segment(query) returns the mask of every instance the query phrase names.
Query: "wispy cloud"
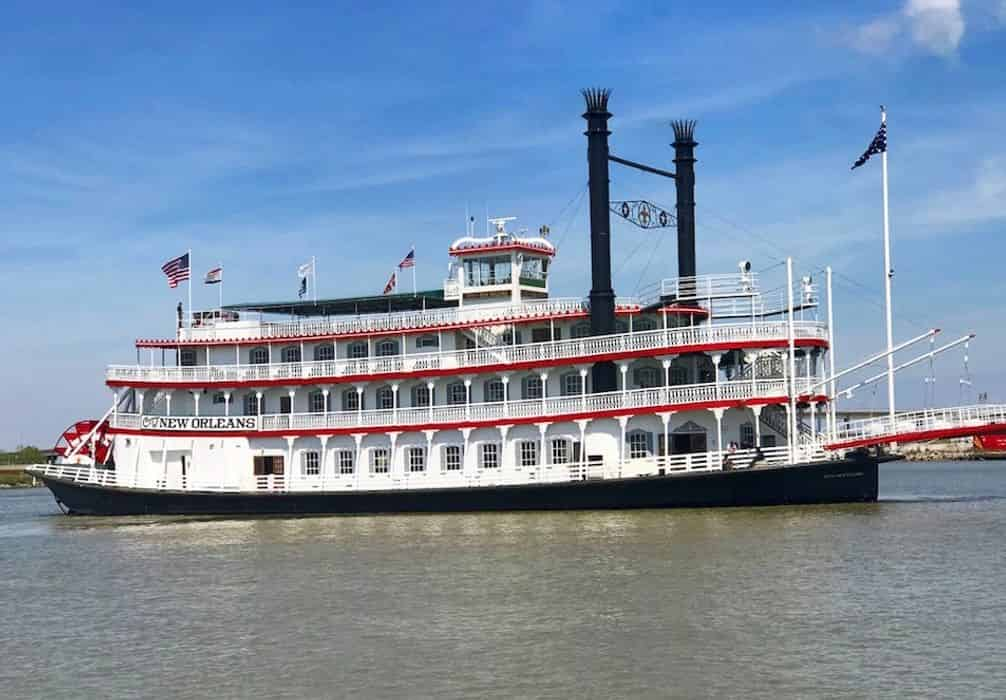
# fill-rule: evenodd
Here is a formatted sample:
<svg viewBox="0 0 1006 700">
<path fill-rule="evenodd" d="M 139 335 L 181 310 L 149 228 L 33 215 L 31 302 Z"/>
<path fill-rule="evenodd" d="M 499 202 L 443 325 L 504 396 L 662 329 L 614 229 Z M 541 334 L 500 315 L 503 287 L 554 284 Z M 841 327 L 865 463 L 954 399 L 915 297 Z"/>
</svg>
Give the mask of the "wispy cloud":
<svg viewBox="0 0 1006 700">
<path fill-rule="evenodd" d="M 848 35 L 848 42 L 859 51 L 872 54 L 882 54 L 896 49 L 910 47 L 923 52 L 944 56 L 955 55 L 964 37 L 966 25 L 960 0 L 907 0 L 898 12 L 875 18 L 851 30 Z"/>
</svg>

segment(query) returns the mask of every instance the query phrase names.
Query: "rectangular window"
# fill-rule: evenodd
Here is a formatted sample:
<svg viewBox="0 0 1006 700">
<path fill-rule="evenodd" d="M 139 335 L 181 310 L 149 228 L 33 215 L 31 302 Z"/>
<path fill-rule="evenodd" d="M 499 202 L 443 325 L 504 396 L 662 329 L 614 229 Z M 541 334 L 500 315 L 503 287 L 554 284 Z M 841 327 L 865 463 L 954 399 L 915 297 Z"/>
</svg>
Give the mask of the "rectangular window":
<svg viewBox="0 0 1006 700">
<path fill-rule="evenodd" d="M 423 447 L 409 447 L 407 450 L 407 463 L 409 472 L 424 472 L 426 468 L 426 449 Z"/>
<path fill-rule="evenodd" d="M 343 393 L 343 411 L 355 411 L 360 409 L 360 396 L 362 395 L 355 390 L 349 390 Z"/>
<path fill-rule="evenodd" d="M 670 371 L 671 385 L 683 385 L 687 383 L 688 377 L 687 369 L 684 367 L 672 367 Z"/>
<path fill-rule="evenodd" d="M 319 475 L 321 473 L 320 454 L 316 451 L 304 451 L 302 454 L 302 475 L 309 476 Z"/>
<path fill-rule="evenodd" d="M 447 387 L 448 391 L 448 404 L 453 405 L 464 405 L 467 401 L 467 391 L 465 385 L 460 382 L 451 384 Z"/>
<path fill-rule="evenodd" d="M 386 448 L 374 448 L 370 449 L 371 473 L 380 474 L 388 473 L 390 468 L 390 450 Z"/>
<path fill-rule="evenodd" d="M 638 459 L 650 456 L 652 436 L 648 433 L 641 431 L 634 431 L 628 434 L 629 452 L 629 459 Z"/>
<path fill-rule="evenodd" d="M 341 450 L 337 452 L 337 461 L 340 474 L 354 474 L 354 452 L 350 450 Z"/>
<path fill-rule="evenodd" d="M 314 391 L 309 396 L 309 410 L 312 412 L 323 412 L 327 410 L 326 399 L 326 395 L 320 391 Z"/>
<path fill-rule="evenodd" d="M 752 423 L 743 423 L 740 427 L 740 447 L 743 449 L 753 448 L 755 441 L 754 427 Z"/>
<path fill-rule="evenodd" d="M 562 376 L 562 395 L 567 396 L 578 395 L 582 393 L 582 379 L 579 373 L 569 373 Z"/>
<path fill-rule="evenodd" d="M 495 379 L 487 381 L 484 388 L 485 392 L 484 402 L 503 402 L 505 394 L 503 380 Z"/>
<path fill-rule="evenodd" d="M 537 465 L 538 461 L 538 441 L 523 441 L 519 443 L 517 466 L 522 467 L 532 467 Z"/>
<path fill-rule="evenodd" d="M 179 362 L 180 366 L 195 366 L 197 362 L 196 353 L 195 349 L 184 349 L 180 351 Z"/>
<path fill-rule="evenodd" d="M 525 378 L 523 384 L 523 398 L 527 400 L 541 399 L 543 394 L 543 385 L 540 376 L 531 376 Z"/>
<path fill-rule="evenodd" d="M 444 471 L 460 471 L 462 468 L 462 447 L 457 445 L 449 445 L 444 447 L 443 455 L 444 457 Z"/>
<path fill-rule="evenodd" d="M 417 349 L 435 349 L 439 347 L 438 336 L 428 335 L 420 336 L 416 339 L 416 345 Z"/>
<path fill-rule="evenodd" d="M 413 388 L 412 397 L 412 407 L 426 407 L 430 406 L 430 390 L 427 385 L 418 385 Z"/>
<path fill-rule="evenodd" d="M 212 400 L 213 404 L 223 404 L 227 403 L 227 401 L 224 392 L 214 392 Z"/>
<path fill-rule="evenodd" d="M 551 448 L 552 464 L 565 464 L 569 462 L 569 442 L 564 438 L 558 438 L 551 441 Z"/>
<path fill-rule="evenodd" d="M 480 465 L 482 469 L 497 469 L 499 466 L 499 459 L 500 445 L 496 443 L 483 443 L 481 446 L 481 463 Z"/>
<path fill-rule="evenodd" d="M 533 328 L 531 332 L 531 340 L 533 343 L 548 342 L 550 339 L 550 329 L 546 327 L 547 328 Z"/>
<path fill-rule="evenodd" d="M 288 395 L 286 396 L 280 396 L 280 414 L 288 414 L 292 412 L 292 398 Z"/>
</svg>

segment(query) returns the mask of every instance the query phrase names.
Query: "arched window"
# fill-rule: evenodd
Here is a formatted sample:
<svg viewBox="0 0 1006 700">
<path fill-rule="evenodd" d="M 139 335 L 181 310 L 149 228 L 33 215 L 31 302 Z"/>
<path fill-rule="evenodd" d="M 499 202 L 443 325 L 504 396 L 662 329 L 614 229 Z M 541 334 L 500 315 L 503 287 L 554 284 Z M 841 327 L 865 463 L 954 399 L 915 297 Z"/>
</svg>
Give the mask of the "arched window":
<svg viewBox="0 0 1006 700">
<path fill-rule="evenodd" d="M 447 387 L 447 403 L 450 405 L 461 405 L 467 403 L 467 393 L 466 388 L 463 382 L 459 381 L 449 384 Z"/>
<path fill-rule="evenodd" d="M 352 359 L 360 359 L 368 357 L 368 347 L 366 342 L 362 341 L 356 341 L 349 344 L 347 351 L 348 357 Z"/>
<path fill-rule="evenodd" d="M 301 361 L 301 351 L 299 346 L 287 346 L 282 349 L 281 354 L 281 361 L 285 363 L 296 363 Z"/>
<path fill-rule="evenodd" d="M 627 433 L 626 437 L 628 445 L 628 453 L 630 459 L 638 459 L 652 456 L 653 452 L 653 437 L 652 433 L 637 429 Z"/>
<path fill-rule="evenodd" d="M 255 392 L 244 395 L 243 404 L 244 414 L 250 416 L 259 414 L 259 400 Z"/>
<path fill-rule="evenodd" d="M 314 361 L 330 361 L 335 359 L 335 346 L 331 343 L 326 343 L 315 346 L 314 351 Z"/>
<path fill-rule="evenodd" d="M 657 326 L 655 320 L 645 317 L 640 317 L 633 320 L 633 330 L 639 332 L 656 330 Z"/>
<path fill-rule="evenodd" d="M 308 396 L 308 403 L 309 411 L 317 413 L 324 412 L 328 410 L 325 393 L 321 390 L 312 390 Z"/>
<path fill-rule="evenodd" d="M 342 394 L 342 411 L 353 411 L 362 410 L 361 402 L 362 400 L 362 393 L 358 393 L 355 388 L 346 389 Z"/>
<path fill-rule="evenodd" d="M 633 379 L 635 384 L 641 388 L 646 388 L 659 387 L 661 384 L 661 370 L 652 366 L 643 366 L 635 369 L 633 373 Z"/>
<path fill-rule="evenodd" d="M 562 375 L 560 378 L 561 394 L 564 396 L 578 395 L 582 393 L 583 389 L 582 379 L 579 372 L 570 372 Z"/>
<path fill-rule="evenodd" d="M 431 405 L 433 397 L 429 388 L 425 383 L 413 385 L 411 392 L 411 407 L 427 407 Z"/>
<path fill-rule="evenodd" d="M 571 330 L 571 338 L 582 338 L 590 336 L 590 324 L 587 322 L 581 322 L 574 325 Z"/>
<path fill-rule="evenodd" d="M 393 409 L 395 406 L 395 394 L 390 386 L 385 386 L 378 389 L 376 393 L 376 405 L 378 410 L 384 410 Z"/>
<path fill-rule="evenodd" d="M 376 350 L 376 356 L 381 357 L 393 356 L 399 354 L 397 341 L 390 339 L 383 339 L 377 343 Z"/>
<path fill-rule="evenodd" d="M 539 399 L 543 397 L 543 385 L 540 375 L 528 375 L 522 379 L 522 398 L 526 400 Z"/>
<path fill-rule="evenodd" d="M 250 364 L 267 364 L 269 361 L 269 350 L 265 347 L 255 347 L 250 352 Z"/>
<path fill-rule="evenodd" d="M 503 381 L 499 378 L 494 378 L 487 380 L 484 384 L 484 402 L 501 402 L 505 400 L 505 387 Z"/>
</svg>

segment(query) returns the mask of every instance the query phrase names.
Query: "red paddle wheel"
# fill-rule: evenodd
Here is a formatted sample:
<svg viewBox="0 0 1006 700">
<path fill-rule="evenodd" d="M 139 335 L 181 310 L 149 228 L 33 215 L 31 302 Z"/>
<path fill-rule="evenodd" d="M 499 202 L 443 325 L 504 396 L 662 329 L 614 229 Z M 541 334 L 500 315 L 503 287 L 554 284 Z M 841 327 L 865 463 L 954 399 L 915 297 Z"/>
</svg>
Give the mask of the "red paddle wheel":
<svg viewBox="0 0 1006 700">
<path fill-rule="evenodd" d="M 102 421 L 99 426 L 99 421 L 92 419 L 76 422 L 63 432 L 57 442 L 54 451 L 59 457 L 65 458 L 72 453 L 74 458 L 78 457 L 92 459 L 96 465 L 105 464 L 110 454 L 113 440 L 107 435 L 108 421 Z M 94 430 L 93 442 L 90 436 Z"/>
</svg>

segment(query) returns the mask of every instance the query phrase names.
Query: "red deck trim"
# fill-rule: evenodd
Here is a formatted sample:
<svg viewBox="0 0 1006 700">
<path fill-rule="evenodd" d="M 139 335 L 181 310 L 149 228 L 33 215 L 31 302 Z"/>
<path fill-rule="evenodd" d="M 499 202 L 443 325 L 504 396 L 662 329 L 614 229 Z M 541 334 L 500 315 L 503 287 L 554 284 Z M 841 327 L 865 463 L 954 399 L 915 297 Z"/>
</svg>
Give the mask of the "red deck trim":
<svg viewBox="0 0 1006 700">
<path fill-rule="evenodd" d="M 197 389 L 208 388 L 234 388 L 280 386 L 304 386 L 330 384 L 344 384 L 424 377 L 459 376 L 470 374 L 491 374 L 503 371 L 515 371 L 546 367 L 561 366 L 671 354 L 675 355 L 707 351 L 728 351 L 734 349 L 757 348 L 782 348 L 788 346 L 788 340 L 771 340 L 767 341 L 741 341 L 677 346 L 651 349 L 586 355 L 578 357 L 514 363 L 500 363 L 467 368 L 393 372 L 333 377 L 289 378 L 236 381 L 173 382 L 160 381 L 105 380 L 108 387 Z M 826 347 L 827 342 L 821 339 L 797 339 L 796 347 Z"/>
<path fill-rule="evenodd" d="M 825 448 L 831 450 L 846 449 L 884 444 L 908 442 L 919 442 L 987 434 L 1001 432 L 1006 430 L 1006 424 L 1000 423 L 994 423 L 983 426 L 962 427 L 938 429 L 923 431 L 898 433 L 893 435 L 882 435 L 878 437 L 864 438 L 850 441 L 827 444 Z"/>
<path fill-rule="evenodd" d="M 504 244 L 488 244 L 483 246 L 475 245 L 466 245 L 455 247 L 450 247 L 448 251 L 451 256 L 459 256 L 471 254 L 479 254 L 517 250 L 546 255 L 550 257 L 555 255 L 555 249 L 543 246 L 526 243 L 513 242 Z"/>
<path fill-rule="evenodd" d="M 620 416 L 649 415 L 665 412 L 678 412 L 719 408 L 743 408 L 751 406 L 786 403 L 789 397 L 781 396 L 738 401 L 726 400 L 663 405 L 644 407 L 611 409 L 603 411 L 581 412 L 556 416 L 541 416 L 506 418 L 488 421 L 463 421 L 448 423 L 429 423 L 408 425 L 360 426 L 337 428 L 255 431 L 147 431 L 140 429 L 108 428 L 109 434 L 167 437 L 211 437 L 222 438 L 245 437 L 292 437 L 297 436 L 366 434 L 396 432 L 420 432 L 426 430 L 453 430 L 463 428 L 478 428 L 533 424 L 543 422 L 553 423 L 574 421 L 580 419 L 595 419 L 616 418 Z"/>
<path fill-rule="evenodd" d="M 554 320 L 562 320 L 588 317 L 590 312 L 576 311 L 513 319 L 497 318 L 474 322 L 462 322 L 419 328 L 407 328 L 385 331 L 361 331 L 303 336 L 279 336 L 271 338 L 248 338 L 189 340 L 163 339 L 136 339 L 135 347 L 147 349 L 154 348 L 173 349 L 183 347 L 207 347 L 216 346 L 288 344 L 294 342 L 315 342 L 321 340 L 335 340 L 351 338 L 381 338 L 405 335 L 418 335 L 498 325 L 525 325 Z M 637 315 L 641 312 L 638 306 L 624 306 L 616 307 L 616 315 Z"/>
</svg>

